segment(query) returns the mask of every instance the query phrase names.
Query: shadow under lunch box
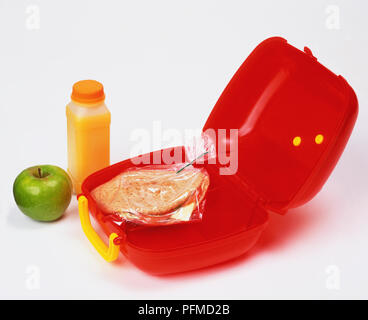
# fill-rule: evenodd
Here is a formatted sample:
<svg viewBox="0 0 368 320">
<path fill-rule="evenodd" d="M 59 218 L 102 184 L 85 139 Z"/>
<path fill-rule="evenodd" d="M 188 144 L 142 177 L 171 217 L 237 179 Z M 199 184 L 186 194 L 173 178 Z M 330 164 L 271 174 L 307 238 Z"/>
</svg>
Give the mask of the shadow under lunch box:
<svg viewBox="0 0 368 320">
<path fill-rule="evenodd" d="M 288 210 L 302 205 L 314 197 L 326 181 L 336 164 L 351 134 L 358 112 L 358 103 L 355 93 L 343 77 L 336 75 L 319 63 L 308 48 L 301 51 L 288 44 L 285 39 L 275 37 L 266 40 L 259 44 L 237 71 L 218 100 L 203 128 L 204 133 L 209 129 L 237 129 L 237 143 L 238 153 L 235 174 L 220 174 L 220 169 L 226 167 L 218 161 L 210 164 L 208 160 L 198 166 L 208 170 L 210 181 L 203 210 L 202 221 L 159 226 L 145 226 L 125 223 L 102 211 L 91 196 L 91 191 L 129 168 L 142 166 L 129 159 L 103 169 L 87 177 L 82 185 L 82 193 L 79 197 L 79 207 L 82 226 L 88 238 L 104 258 L 109 261 L 116 259 L 120 251 L 133 263 L 146 272 L 157 275 L 181 272 L 205 267 L 238 257 L 248 251 L 257 241 L 266 227 L 269 212 L 284 214 Z M 108 247 L 91 227 L 88 209 L 110 238 Z M 187 160 L 184 146 L 151 152 L 150 157 L 161 157 L 164 152 L 182 151 L 183 161 Z M 235 142 L 231 137 L 217 140 L 218 149 L 229 150 Z"/>
</svg>

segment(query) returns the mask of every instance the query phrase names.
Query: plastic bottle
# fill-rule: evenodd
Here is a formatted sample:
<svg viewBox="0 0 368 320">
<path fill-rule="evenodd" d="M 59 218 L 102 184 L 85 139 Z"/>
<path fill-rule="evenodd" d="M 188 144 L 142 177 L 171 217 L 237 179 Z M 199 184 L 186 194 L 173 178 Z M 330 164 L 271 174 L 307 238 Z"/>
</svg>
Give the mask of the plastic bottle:
<svg viewBox="0 0 368 320">
<path fill-rule="evenodd" d="M 104 102 L 105 98 L 104 90 L 102 84 L 94 80 L 82 80 L 74 84 L 71 96 L 71 102 L 66 106 L 67 126 L 68 148 L 68 172 L 72 179 L 75 194 L 81 193 L 81 184 L 85 178 L 94 172 L 110 165 L 110 129 L 111 115 Z"/>
</svg>

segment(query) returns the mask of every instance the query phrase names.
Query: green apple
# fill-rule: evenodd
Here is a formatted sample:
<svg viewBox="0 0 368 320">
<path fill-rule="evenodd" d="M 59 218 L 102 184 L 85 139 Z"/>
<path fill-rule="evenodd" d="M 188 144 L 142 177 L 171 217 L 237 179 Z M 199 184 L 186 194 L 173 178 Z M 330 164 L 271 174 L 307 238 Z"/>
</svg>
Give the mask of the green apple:
<svg viewBox="0 0 368 320">
<path fill-rule="evenodd" d="M 72 183 L 67 173 L 59 167 L 51 165 L 40 165 L 28 168 L 22 171 L 16 178 L 13 185 L 13 192 L 15 201 L 20 210 L 26 215 L 38 221 L 54 221 L 61 217 L 69 205 L 72 193 Z"/>
</svg>

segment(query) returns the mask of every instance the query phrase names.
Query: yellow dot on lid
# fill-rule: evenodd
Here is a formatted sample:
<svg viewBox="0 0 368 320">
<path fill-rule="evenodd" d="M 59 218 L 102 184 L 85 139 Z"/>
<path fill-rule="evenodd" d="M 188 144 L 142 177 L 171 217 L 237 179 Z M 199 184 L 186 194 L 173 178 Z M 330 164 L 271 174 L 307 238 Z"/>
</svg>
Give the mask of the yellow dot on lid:
<svg viewBox="0 0 368 320">
<path fill-rule="evenodd" d="M 315 138 L 315 143 L 317 144 L 321 144 L 323 142 L 324 138 L 325 137 L 321 134 L 318 134 Z"/>
<path fill-rule="evenodd" d="M 294 136 L 293 143 L 294 146 L 299 146 L 301 143 L 301 137 L 297 136 L 295 138 Z"/>
</svg>

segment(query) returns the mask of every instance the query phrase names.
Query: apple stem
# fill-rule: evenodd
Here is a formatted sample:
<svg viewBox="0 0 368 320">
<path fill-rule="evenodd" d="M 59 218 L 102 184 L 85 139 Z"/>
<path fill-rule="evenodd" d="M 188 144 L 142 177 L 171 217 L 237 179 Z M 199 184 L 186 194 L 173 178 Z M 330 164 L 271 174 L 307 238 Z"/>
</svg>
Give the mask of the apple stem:
<svg viewBox="0 0 368 320">
<path fill-rule="evenodd" d="M 42 170 L 39 166 L 38 168 L 38 172 L 39 178 L 42 178 Z"/>
</svg>

